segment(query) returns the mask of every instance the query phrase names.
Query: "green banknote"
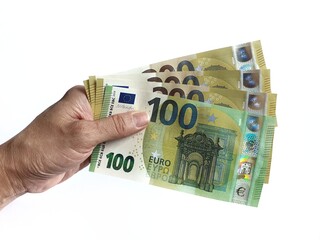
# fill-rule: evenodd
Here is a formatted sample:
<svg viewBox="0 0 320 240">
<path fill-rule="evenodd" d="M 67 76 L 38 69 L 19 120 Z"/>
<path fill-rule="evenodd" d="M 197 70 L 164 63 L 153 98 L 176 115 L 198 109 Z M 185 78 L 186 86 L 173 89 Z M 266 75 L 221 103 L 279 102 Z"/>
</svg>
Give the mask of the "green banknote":
<svg viewBox="0 0 320 240">
<path fill-rule="evenodd" d="M 264 115 L 275 116 L 276 110 L 276 94 L 258 93 L 253 93 L 246 91 L 207 87 L 206 85 L 202 86 L 188 85 L 184 84 L 164 83 L 156 81 L 157 82 L 146 82 L 137 77 L 134 82 L 131 79 L 123 78 L 104 77 L 105 83 L 103 84 L 116 85 L 126 87 L 140 88 L 148 91 L 157 92 L 168 95 L 200 101 L 235 109 L 249 111 L 257 115 L 263 116 Z M 270 155 L 270 158 L 265 160 L 268 162 L 265 183 L 268 183 L 269 179 L 272 160 Z M 100 103 L 100 107 L 95 109 L 95 116 L 100 116 L 102 103 Z M 180 72 L 175 74 L 181 74 Z"/>
<path fill-rule="evenodd" d="M 274 116 L 276 115 L 276 94 L 256 92 L 252 92 L 237 90 L 192 85 L 156 82 L 135 81 L 119 79 L 115 81 L 107 81 L 108 84 L 128 87 L 139 88 L 155 92 L 159 92 L 166 95 L 175 96 L 208 103 L 218 105 L 235 109 L 248 111 L 256 115 L 263 116 L 263 115 Z M 265 160 L 268 162 L 267 169 L 267 173 L 265 179 L 265 183 L 269 182 L 272 159 L 271 157 Z"/>
<path fill-rule="evenodd" d="M 156 63 L 151 64 L 124 72 L 122 73 L 137 73 L 160 72 L 171 71 L 169 72 L 178 71 L 204 71 L 227 70 L 244 70 L 262 69 L 266 68 L 266 66 L 262 49 L 261 42 L 259 41 L 253 41 L 237 45 L 221 48 L 199 53 L 192 54 Z"/>
<path fill-rule="evenodd" d="M 230 81 L 226 81 L 220 80 L 220 86 L 210 87 L 206 84 L 202 84 L 199 86 L 197 78 L 192 78 L 192 84 L 196 84 L 198 85 L 191 85 L 184 81 L 185 84 L 174 84 L 180 82 L 174 81 L 158 81 L 159 76 L 167 74 L 168 73 L 152 73 L 150 78 L 145 74 L 140 74 L 124 76 L 120 75 L 116 76 L 107 76 L 103 77 L 104 83 L 103 85 L 114 85 L 126 87 L 140 88 L 146 90 L 154 92 L 159 92 L 163 94 L 205 102 L 240 110 L 250 111 L 257 115 L 264 115 L 275 116 L 276 108 L 276 94 L 236 90 L 227 89 L 229 85 Z M 175 79 L 179 77 L 185 79 L 191 76 L 189 73 L 186 77 L 185 72 L 174 72 L 175 76 L 164 76 L 165 78 L 169 79 L 172 77 Z M 267 172 L 265 182 L 268 183 L 270 173 L 272 158 L 266 159 L 268 162 Z M 95 112 L 95 116 L 100 116 L 102 103 L 97 107 L 97 102 L 96 100 Z M 239 71 L 229 71 L 232 73 L 237 73 L 235 78 L 235 86 L 240 86 L 239 81 Z M 257 74 L 261 70 L 256 70 L 251 74 Z M 268 70 L 263 74 L 268 77 Z M 218 72 L 230 72 L 228 71 L 215 71 Z M 152 81 L 148 82 L 148 81 L 151 77 Z M 201 75 L 211 72 L 205 72 Z M 153 81 L 156 77 L 157 81 Z M 102 98 L 100 98 L 101 102 L 102 102 Z"/>
<path fill-rule="evenodd" d="M 129 88 L 106 86 L 101 118 L 107 116 L 131 110 L 137 110 L 148 111 L 150 118 L 150 123 L 146 129 L 130 137 L 98 145 L 94 150 L 91 160 L 90 171 L 148 183 L 153 185 L 193 194 L 205 197 L 253 206 L 257 206 L 259 201 L 266 172 L 267 164 L 266 157 L 271 154 L 274 128 L 276 124 L 275 118 L 270 116 L 260 116 L 249 112 L 161 94 Z"/>
</svg>

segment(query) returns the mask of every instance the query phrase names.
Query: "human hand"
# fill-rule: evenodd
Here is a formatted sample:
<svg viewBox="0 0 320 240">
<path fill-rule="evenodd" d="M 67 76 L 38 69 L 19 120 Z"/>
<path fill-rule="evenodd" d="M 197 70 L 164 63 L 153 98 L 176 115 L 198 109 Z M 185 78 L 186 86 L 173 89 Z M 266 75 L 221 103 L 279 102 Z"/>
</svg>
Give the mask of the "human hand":
<svg viewBox="0 0 320 240">
<path fill-rule="evenodd" d="M 19 196 L 27 192 L 42 192 L 67 179 L 89 164 L 89 158 L 95 146 L 101 142 L 114 140 L 120 138 L 133 134 L 145 128 L 148 123 L 148 115 L 143 112 L 129 112 L 94 121 L 92 115 L 92 110 L 85 94 L 84 86 L 75 86 L 69 90 L 61 100 L 54 104 L 34 119 L 34 121 L 22 131 L 10 140 L 0 146 L 0 208 Z"/>
</svg>

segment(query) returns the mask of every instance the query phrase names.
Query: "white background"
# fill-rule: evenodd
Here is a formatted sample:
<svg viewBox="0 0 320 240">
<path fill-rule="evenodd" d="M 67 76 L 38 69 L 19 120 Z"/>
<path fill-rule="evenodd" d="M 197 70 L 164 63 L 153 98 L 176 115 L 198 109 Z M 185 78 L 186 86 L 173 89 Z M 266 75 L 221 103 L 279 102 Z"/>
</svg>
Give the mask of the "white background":
<svg viewBox="0 0 320 240">
<path fill-rule="evenodd" d="M 25 194 L 0 212 L 0 239 L 196 239 L 319 239 L 320 206 L 319 187 L 320 178 L 319 139 L 319 55 L 319 9 L 316 5 L 317 1 L 240 1 L 236 0 L 210 1 L 166 1 L 118 0 L 114 1 L 80 0 L 75 1 L 59 0 L 49 1 L 37 0 L 0 0 L 0 143 L 4 142 L 20 131 L 42 111 L 61 98 L 70 87 L 80 83 L 90 75 L 101 75 L 110 74 L 147 64 L 180 56 L 255 40 L 261 40 L 267 65 L 271 70 L 273 92 L 278 94 L 277 110 L 278 124 L 275 136 L 272 169 L 270 183 L 264 187 L 259 207 L 255 208 L 204 198 L 97 174 L 90 173 L 86 169 L 64 183 L 41 194 Z"/>
</svg>

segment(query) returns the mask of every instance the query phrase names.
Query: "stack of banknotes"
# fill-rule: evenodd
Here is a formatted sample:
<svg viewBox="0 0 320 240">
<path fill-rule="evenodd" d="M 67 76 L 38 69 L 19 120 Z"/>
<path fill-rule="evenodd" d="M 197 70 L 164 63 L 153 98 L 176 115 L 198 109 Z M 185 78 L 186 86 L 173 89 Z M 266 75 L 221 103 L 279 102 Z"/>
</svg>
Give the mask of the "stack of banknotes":
<svg viewBox="0 0 320 240">
<path fill-rule="evenodd" d="M 123 112 L 135 110 L 148 112 L 151 121 L 146 129 L 132 136 L 118 140 L 99 144 L 94 150 L 91 157 L 90 171 L 142 182 L 153 185 L 210 198 L 252 206 L 258 206 L 263 186 L 268 183 L 270 175 L 274 131 L 277 124 L 276 117 L 276 94 L 271 92 L 270 79 L 270 71 L 266 66 L 260 40 L 240 44 L 189 55 L 152 64 L 112 75 L 102 76 L 90 76 L 84 83 L 87 95 L 93 111 L 94 120 Z"/>
</svg>

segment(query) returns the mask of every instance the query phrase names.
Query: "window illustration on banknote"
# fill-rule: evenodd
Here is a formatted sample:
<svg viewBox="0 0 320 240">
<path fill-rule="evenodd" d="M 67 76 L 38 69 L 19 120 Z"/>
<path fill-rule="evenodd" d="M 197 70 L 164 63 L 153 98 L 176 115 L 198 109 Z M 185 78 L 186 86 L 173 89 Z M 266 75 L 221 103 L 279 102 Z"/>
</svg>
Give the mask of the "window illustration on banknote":
<svg viewBox="0 0 320 240">
<path fill-rule="evenodd" d="M 201 124 L 198 124 L 196 133 L 183 136 L 184 131 L 181 131 L 181 135 L 175 139 L 178 141 L 177 149 L 178 147 L 173 173 L 170 177 L 169 182 L 176 184 L 182 184 L 198 188 L 210 192 L 214 189 L 225 191 L 226 189 L 226 185 L 230 172 L 230 167 L 232 160 L 236 133 L 232 130 Z"/>
</svg>

